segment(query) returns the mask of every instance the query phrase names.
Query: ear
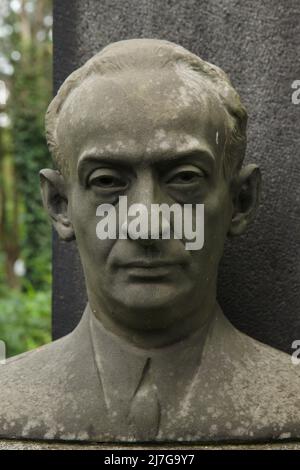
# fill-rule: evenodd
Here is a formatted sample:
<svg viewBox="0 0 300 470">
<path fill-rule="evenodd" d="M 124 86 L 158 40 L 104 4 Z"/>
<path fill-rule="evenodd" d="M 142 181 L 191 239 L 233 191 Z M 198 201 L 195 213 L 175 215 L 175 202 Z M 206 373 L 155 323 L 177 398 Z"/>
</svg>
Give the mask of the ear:
<svg viewBox="0 0 300 470">
<path fill-rule="evenodd" d="M 75 236 L 72 224 L 68 216 L 68 202 L 66 190 L 66 184 L 64 178 L 58 171 L 51 169 L 42 169 L 39 173 L 42 198 L 44 207 L 49 215 L 53 224 L 61 239 L 68 241 L 75 239 Z"/>
<path fill-rule="evenodd" d="M 234 205 L 232 218 L 229 229 L 228 235 L 235 236 L 242 234 L 246 229 L 249 223 L 253 220 L 260 201 L 261 181 L 261 174 L 258 166 L 254 164 L 249 164 L 241 170 L 235 182 L 233 206 Z"/>
</svg>

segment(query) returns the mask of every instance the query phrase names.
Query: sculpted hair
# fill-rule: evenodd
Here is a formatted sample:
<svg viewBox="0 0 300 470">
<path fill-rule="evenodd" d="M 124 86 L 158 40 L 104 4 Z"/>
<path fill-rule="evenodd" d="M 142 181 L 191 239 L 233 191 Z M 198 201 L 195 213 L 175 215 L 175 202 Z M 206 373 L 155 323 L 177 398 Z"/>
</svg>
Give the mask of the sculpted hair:
<svg viewBox="0 0 300 470">
<path fill-rule="evenodd" d="M 45 120 L 47 141 L 50 151 L 59 170 L 64 174 L 68 174 L 69 166 L 67 157 L 61 154 L 57 141 L 57 129 L 60 112 L 66 100 L 79 85 L 88 77 L 95 75 L 102 75 L 131 70 L 161 69 L 165 68 L 172 69 L 184 76 L 191 82 L 204 86 L 223 106 L 227 116 L 226 137 L 223 159 L 224 176 L 231 178 L 241 168 L 246 150 L 246 138 L 247 114 L 238 94 L 233 87 L 227 75 L 218 67 L 207 62 L 180 46 L 164 40 L 148 39 L 134 39 L 116 42 L 109 45 L 102 50 L 69 76 L 59 89 L 57 94 L 48 107 Z M 199 85 L 199 94 L 202 89 Z"/>
</svg>

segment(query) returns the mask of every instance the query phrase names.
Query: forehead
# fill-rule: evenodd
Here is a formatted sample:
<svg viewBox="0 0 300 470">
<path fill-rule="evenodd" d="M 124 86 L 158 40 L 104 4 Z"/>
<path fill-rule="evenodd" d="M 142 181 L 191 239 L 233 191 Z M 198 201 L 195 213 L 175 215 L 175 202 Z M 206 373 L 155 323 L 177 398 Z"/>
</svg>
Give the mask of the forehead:
<svg viewBox="0 0 300 470">
<path fill-rule="evenodd" d="M 104 76 L 93 76 L 84 80 L 82 84 L 69 95 L 61 111 L 57 131 L 60 150 L 71 159 L 70 164 L 76 164 L 81 154 L 90 151 L 99 154 L 129 154 L 139 162 L 146 159 L 161 158 L 171 153 L 188 151 L 197 146 L 208 150 L 217 158 L 221 155 L 224 148 L 227 120 L 224 108 L 211 91 L 209 83 L 196 77 L 192 80 L 168 70 L 137 71 L 122 72 Z"/>
</svg>

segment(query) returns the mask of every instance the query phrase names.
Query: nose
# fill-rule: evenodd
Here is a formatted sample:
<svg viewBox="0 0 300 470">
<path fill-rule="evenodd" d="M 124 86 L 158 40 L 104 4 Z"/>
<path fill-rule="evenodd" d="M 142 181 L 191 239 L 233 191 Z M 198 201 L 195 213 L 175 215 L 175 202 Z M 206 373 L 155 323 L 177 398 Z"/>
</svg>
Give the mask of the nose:
<svg viewBox="0 0 300 470">
<path fill-rule="evenodd" d="M 166 202 L 156 177 L 150 170 L 144 170 L 138 177 L 131 192 L 129 192 L 127 201 L 128 207 L 128 215 L 121 227 L 121 233 L 143 245 L 152 245 L 159 239 L 163 238 L 170 233 L 170 229 L 169 222 L 161 214 L 158 218 L 153 216 L 153 206 Z"/>
</svg>

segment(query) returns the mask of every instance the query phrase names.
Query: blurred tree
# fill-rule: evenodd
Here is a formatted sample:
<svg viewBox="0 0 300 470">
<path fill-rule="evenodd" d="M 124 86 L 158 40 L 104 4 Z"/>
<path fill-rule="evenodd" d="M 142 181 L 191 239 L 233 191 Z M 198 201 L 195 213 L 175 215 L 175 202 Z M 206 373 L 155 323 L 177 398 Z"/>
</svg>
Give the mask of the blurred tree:
<svg viewBox="0 0 300 470">
<path fill-rule="evenodd" d="M 51 228 L 43 209 L 40 196 L 38 171 L 51 162 L 44 135 L 44 114 L 51 98 L 52 80 L 52 9 L 51 0 L 0 0 L 0 339 L 6 341 L 8 355 L 16 354 L 44 343 L 50 340 L 51 240 Z"/>
<path fill-rule="evenodd" d="M 7 154 L 9 134 L 6 130 L 0 127 L 0 239 L 2 243 L 2 248 L 4 252 L 4 273 L 8 286 L 14 288 L 19 287 L 19 280 L 15 274 L 14 269 L 14 264 L 20 255 L 19 219 L 19 199 L 15 169 L 11 158 L 7 158 Z"/>
<path fill-rule="evenodd" d="M 14 268 L 16 260 L 21 256 L 26 265 L 26 282 L 30 282 L 35 288 L 41 288 L 50 282 L 50 244 L 49 227 L 41 203 L 37 170 L 50 163 L 44 135 L 44 114 L 51 97 L 51 56 L 52 52 L 51 37 L 51 0 L 2 0 L 4 12 L 2 26 L 6 32 L 0 40 L 1 48 L 7 63 L 3 78 L 10 95 L 7 104 L 7 114 L 10 119 L 10 143 L 6 148 L 6 158 L 3 157 L 5 150 L 0 150 L 2 162 L 9 160 L 6 173 L 2 166 L 1 173 L 7 181 L 1 187 L 2 222 L 0 235 L 6 256 L 5 271 L 7 283 L 14 288 L 19 283 Z M 6 197 L 8 192 L 13 195 L 13 199 Z M 9 198 L 11 204 L 6 204 Z M 22 235 L 19 231 L 22 226 Z"/>
</svg>

